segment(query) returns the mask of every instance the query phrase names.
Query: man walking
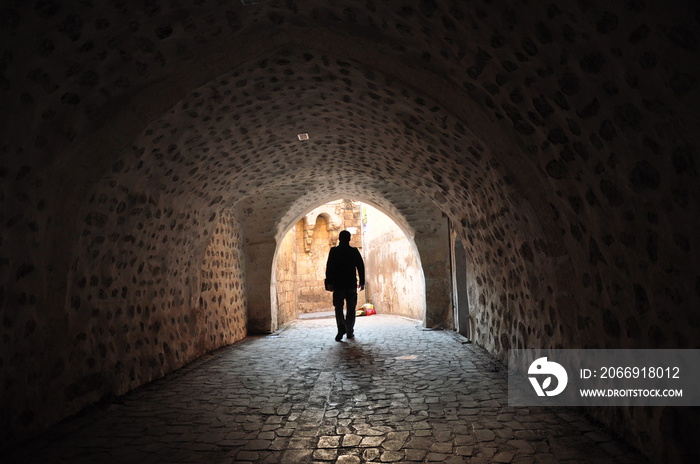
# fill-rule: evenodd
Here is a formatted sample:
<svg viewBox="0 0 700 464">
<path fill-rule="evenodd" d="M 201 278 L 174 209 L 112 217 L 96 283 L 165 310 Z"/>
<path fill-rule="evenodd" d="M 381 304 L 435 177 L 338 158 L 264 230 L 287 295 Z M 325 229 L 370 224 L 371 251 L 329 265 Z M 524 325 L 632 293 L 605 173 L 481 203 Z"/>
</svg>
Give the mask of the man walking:
<svg viewBox="0 0 700 464">
<path fill-rule="evenodd" d="M 365 275 L 364 262 L 358 249 L 350 246 L 351 233 L 345 229 L 339 233 L 339 245 L 330 249 L 326 267 L 326 288 L 333 292 L 333 301 L 338 331 L 335 340 L 340 342 L 344 334 L 350 339 L 354 338 L 355 310 L 357 302 L 357 292 L 358 284 L 355 271 L 359 277 L 359 287 L 362 291 L 365 286 Z M 346 306 L 346 316 L 343 312 L 344 302 Z"/>
</svg>

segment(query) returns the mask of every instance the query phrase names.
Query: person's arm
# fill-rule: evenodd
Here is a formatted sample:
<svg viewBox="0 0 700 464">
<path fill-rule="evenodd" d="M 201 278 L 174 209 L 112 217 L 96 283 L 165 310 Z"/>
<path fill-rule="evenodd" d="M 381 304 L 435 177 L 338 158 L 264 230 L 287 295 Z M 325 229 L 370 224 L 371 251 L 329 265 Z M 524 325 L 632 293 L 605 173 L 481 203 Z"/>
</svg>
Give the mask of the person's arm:
<svg viewBox="0 0 700 464">
<path fill-rule="evenodd" d="M 326 279 L 326 289 L 332 291 L 333 289 L 333 276 L 335 272 L 335 256 L 334 252 L 335 248 L 333 246 L 329 251 L 328 257 L 326 265 L 326 273 L 325 271 Z"/>
<path fill-rule="evenodd" d="M 356 249 L 356 266 L 359 278 L 359 282 L 360 290 L 364 290 L 365 284 L 365 269 L 363 260 L 359 250 Z"/>
</svg>

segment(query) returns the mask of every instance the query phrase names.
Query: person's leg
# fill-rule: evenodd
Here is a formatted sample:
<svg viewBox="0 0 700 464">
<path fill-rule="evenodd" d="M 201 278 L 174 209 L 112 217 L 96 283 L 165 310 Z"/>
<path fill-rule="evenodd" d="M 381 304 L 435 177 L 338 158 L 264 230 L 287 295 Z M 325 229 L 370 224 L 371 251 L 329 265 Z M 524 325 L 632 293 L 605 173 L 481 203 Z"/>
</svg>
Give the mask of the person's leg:
<svg viewBox="0 0 700 464">
<path fill-rule="evenodd" d="M 345 297 L 345 291 L 341 289 L 337 289 L 333 291 L 333 305 L 335 310 L 335 314 L 338 332 L 336 337 L 336 341 L 339 341 L 346 332 L 346 321 L 343 312 L 343 308 Z"/>
<path fill-rule="evenodd" d="M 354 336 L 354 328 L 356 316 L 355 310 L 357 303 L 357 299 L 358 297 L 356 289 L 348 289 L 346 296 L 347 302 L 347 313 L 345 323 L 345 330 L 349 339 Z"/>
</svg>

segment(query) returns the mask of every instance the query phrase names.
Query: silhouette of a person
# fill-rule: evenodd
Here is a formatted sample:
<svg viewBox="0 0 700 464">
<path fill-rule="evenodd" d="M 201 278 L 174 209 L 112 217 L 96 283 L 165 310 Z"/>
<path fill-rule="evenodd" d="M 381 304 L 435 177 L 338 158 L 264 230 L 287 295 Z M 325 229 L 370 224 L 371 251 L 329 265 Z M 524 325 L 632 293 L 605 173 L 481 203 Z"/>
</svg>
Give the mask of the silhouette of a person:
<svg viewBox="0 0 700 464">
<path fill-rule="evenodd" d="M 333 302 L 338 332 L 334 340 L 340 341 L 345 334 L 349 339 L 354 338 L 354 326 L 356 317 L 355 310 L 357 302 L 357 294 L 358 284 L 355 271 L 359 277 L 359 287 L 362 291 L 365 286 L 365 273 L 364 262 L 358 249 L 350 246 L 351 232 L 344 230 L 339 233 L 339 245 L 331 248 L 329 252 L 326 268 L 326 287 L 333 292 Z M 344 302 L 346 306 L 346 316 L 343 312 Z"/>
</svg>

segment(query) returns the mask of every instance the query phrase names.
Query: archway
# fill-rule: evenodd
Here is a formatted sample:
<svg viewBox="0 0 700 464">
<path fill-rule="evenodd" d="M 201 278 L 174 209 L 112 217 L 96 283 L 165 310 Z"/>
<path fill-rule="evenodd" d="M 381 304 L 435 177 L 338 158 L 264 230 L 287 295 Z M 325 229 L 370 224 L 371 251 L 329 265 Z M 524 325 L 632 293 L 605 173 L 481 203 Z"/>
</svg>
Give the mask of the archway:
<svg viewBox="0 0 700 464">
<path fill-rule="evenodd" d="M 332 309 L 329 297 L 324 291 L 318 275 L 324 271 L 328 249 L 336 244 L 337 235 L 341 229 L 353 231 L 352 245 L 361 249 L 367 270 L 367 289 L 359 294 L 358 307 L 367 301 L 375 304 L 380 312 L 412 318 L 423 321 L 441 319 L 444 315 L 427 318 L 426 285 L 419 248 L 414 240 L 415 232 L 407 226 L 406 218 L 379 206 L 353 200 L 336 200 L 311 209 L 288 228 L 283 237 L 278 243 L 272 265 L 270 290 L 272 319 L 281 325 L 295 319 L 301 313 Z M 319 244 L 317 235 L 323 235 L 322 239 L 329 243 Z M 325 229 L 322 234 L 318 231 L 319 221 Z M 321 306 L 315 305 L 320 298 Z M 309 282 L 315 287 L 310 289 Z"/>
</svg>

